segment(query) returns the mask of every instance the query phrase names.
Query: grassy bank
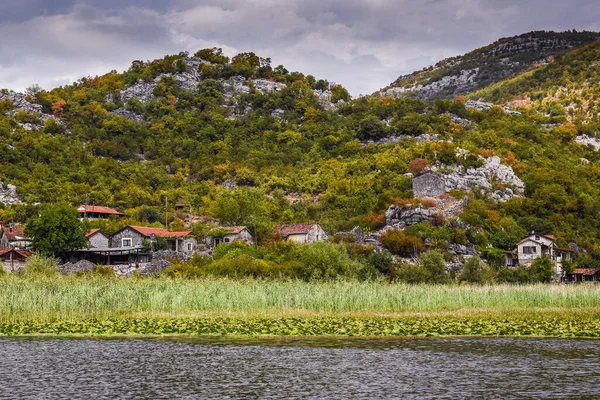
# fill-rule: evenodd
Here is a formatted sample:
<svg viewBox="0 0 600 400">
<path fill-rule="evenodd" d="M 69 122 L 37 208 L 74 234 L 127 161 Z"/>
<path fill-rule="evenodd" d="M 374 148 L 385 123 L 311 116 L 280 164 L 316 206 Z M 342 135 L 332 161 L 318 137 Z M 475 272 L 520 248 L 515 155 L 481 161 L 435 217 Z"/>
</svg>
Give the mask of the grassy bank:
<svg viewBox="0 0 600 400">
<path fill-rule="evenodd" d="M 30 279 L 12 276 L 0 277 L 0 334 L 67 333 L 111 334 L 116 333 L 257 334 L 413 335 L 428 334 L 454 335 L 469 334 L 564 336 L 600 336 L 600 288 L 585 285 L 571 286 L 543 285 L 517 286 L 436 286 L 391 284 L 379 282 L 323 282 L 315 283 L 275 281 L 209 279 L 205 280 L 153 279 L 126 279 L 57 277 Z"/>
</svg>

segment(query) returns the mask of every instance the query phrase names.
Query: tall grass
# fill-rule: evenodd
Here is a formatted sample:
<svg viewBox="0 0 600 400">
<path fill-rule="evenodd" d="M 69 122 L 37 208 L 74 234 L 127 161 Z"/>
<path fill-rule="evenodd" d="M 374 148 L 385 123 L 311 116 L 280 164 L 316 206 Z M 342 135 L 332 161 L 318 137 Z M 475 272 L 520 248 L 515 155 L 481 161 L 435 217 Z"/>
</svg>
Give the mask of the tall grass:
<svg viewBox="0 0 600 400">
<path fill-rule="evenodd" d="M 584 285 L 574 286 L 544 285 L 514 286 L 505 285 L 487 286 L 439 286 L 392 284 L 377 282 L 331 282 L 309 283 L 297 281 L 276 281 L 209 279 L 198 280 L 158 279 L 120 279 L 81 277 L 26 278 L 11 275 L 0 277 L 0 321 L 35 320 L 46 321 L 72 319 L 129 317 L 168 317 L 209 316 L 256 317 L 366 315 L 391 315 L 411 313 L 450 313 L 455 314 L 485 312 L 512 314 L 535 310 L 540 312 L 569 314 L 580 309 L 599 317 L 600 311 L 600 287 Z"/>
</svg>

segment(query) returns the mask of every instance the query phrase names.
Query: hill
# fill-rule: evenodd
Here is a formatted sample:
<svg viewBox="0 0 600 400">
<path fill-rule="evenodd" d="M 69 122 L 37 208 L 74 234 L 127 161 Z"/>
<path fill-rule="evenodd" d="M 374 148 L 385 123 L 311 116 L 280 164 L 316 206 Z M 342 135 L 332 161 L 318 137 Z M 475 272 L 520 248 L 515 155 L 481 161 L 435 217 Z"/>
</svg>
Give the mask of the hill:
<svg viewBox="0 0 600 400">
<path fill-rule="evenodd" d="M 556 57 L 567 51 L 593 42 L 600 39 L 600 33 L 594 32 L 578 32 L 574 31 L 560 32 L 535 31 L 513 37 L 503 38 L 490 45 L 477 49 L 462 56 L 453 57 L 440 61 L 436 65 L 400 77 L 388 87 L 382 90 L 381 96 L 410 97 L 426 100 L 434 100 L 461 96 L 522 73 L 538 66 L 546 64 Z"/>
<path fill-rule="evenodd" d="M 0 206 L 0 219 L 6 222 L 23 222 L 39 212 L 39 205 L 60 202 L 106 205 L 127 213 L 130 222 L 139 219 L 145 206 L 162 213 L 166 197 L 169 204 L 187 202 L 194 211 L 226 225 L 247 225 L 266 242 L 275 223 L 319 221 L 329 233 L 350 230 L 357 225 L 374 234 L 395 219 L 405 226 L 410 250 L 422 245 L 452 251 L 450 246 L 470 244 L 485 250 L 488 244 L 509 251 L 530 230 L 555 235 L 561 247 L 574 242 L 591 251 L 600 245 L 600 154 L 592 148 L 576 144 L 573 133 L 586 126 L 577 122 L 549 128 L 536 116 L 506 112 L 496 107 L 478 110 L 465 107 L 461 99 L 426 102 L 417 99 L 376 97 L 351 99 L 344 87 L 328 85 L 328 81 L 270 65 L 270 60 L 247 52 L 229 59 L 217 49 L 203 49 L 192 55 L 184 53 L 149 62 L 134 61 L 129 71 L 82 79 L 71 85 L 46 91 L 33 87 L 23 94 L 4 91 L 0 96 L 0 178 L 7 191 L 0 198 L 11 199 Z M 448 192 L 432 199 L 415 199 L 411 179 L 429 168 L 435 170 L 450 182 Z M 169 209 L 170 227 L 182 227 L 183 216 Z M 411 220 L 406 222 L 402 210 L 410 210 Z"/>
</svg>

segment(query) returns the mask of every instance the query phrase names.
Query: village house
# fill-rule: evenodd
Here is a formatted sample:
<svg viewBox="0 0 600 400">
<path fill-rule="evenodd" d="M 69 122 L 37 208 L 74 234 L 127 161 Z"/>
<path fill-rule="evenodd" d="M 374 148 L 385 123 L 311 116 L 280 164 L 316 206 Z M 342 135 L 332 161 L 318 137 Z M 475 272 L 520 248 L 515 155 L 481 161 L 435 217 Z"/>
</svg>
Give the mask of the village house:
<svg viewBox="0 0 600 400">
<path fill-rule="evenodd" d="M 533 233 L 517 244 L 516 252 L 519 265 L 529 267 L 538 257 L 546 257 L 553 261 L 555 268 L 555 273 L 558 275 L 562 274 L 562 265 L 563 261 L 570 261 L 573 251 L 569 249 L 560 248 L 555 245 L 555 238 L 551 235 L 542 235 Z"/>
<path fill-rule="evenodd" d="M 246 226 L 234 226 L 232 227 L 218 227 L 214 229 L 208 233 L 205 239 L 205 243 L 208 248 L 214 248 L 222 243 L 230 243 L 236 241 L 241 241 L 245 242 L 249 244 L 253 244 L 253 237 L 249 230 L 248 230 Z"/>
<path fill-rule="evenodd" d="M 102 230 L 98 229 L 93 229 L 86 234 L 87 246 L 89 248 L 108 248 L 110 243 L 110 239 L 108 235 L 105 234 Z"/>
<path fill-rule="evenodd" d="M 0 249 L 0 262 L 5 270 L 9 272 L 14 272 L 18 271 L 24 267 L 26 262 L 32 255 L 31 251 L 25 250 L 21 250 L 13 248 Z"/>
<path fill-rule="evenodd" d="M 81 220 L 82 219 L 94 220 L 99 219 L 108 219 L 112 217 L 123 217 L 127 215 L 117 211 L 111 208 L 103 206 L 99 206 L 81 205 L 77 210 L 80 215 Z"/>
<path fill-rule="evenodd" d="M 564 281 L 568 283 L 596 282 L 600 282 L 600 268 L 577 268 L 572 272 L 566 274 Z"/>
<path fill-rule="evenodd" d="M 134 226 L 127 226 L 114 234 L 111 239 L 111 248 L 130 248 L 143 247 L 144 241 L 152 242 L 159 237 L 165 239 L 169 245 L 168 249 L 172 251 L 184 253 L 191 253 L 197 250 L 198 244 L 196 239 L 191 236 L 191 231 L 171 232 L 162 228 L 158 228 Z"/>
<path fill-rule="evenodd" d="M 0 239 L 0 249 L 6 249 L 10 248 L 21 249 L 27 249 L 31 248 L 31 239 L 26 236 L 25 231 L 25 227 L 21 226 L 10 226 L 2 225 L 2 236 Z"/>
<path fill-rule="evenodd" d="M 280 225 L 274 228 L 274 232 L 275 236 L 283 240 L 288 240 L 299 244 L 303 244 L 328 241 L 328 235 L 318 223 L 298 223 L 300 224 Z"/>
</svg>

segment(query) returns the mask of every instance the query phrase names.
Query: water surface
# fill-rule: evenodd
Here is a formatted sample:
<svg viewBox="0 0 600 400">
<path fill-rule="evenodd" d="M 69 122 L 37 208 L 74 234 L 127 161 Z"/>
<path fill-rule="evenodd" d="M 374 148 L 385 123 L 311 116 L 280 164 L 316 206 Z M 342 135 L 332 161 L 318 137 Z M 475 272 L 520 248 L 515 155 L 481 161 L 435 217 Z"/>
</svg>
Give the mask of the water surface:
<svg viewBox="0 0 600 400">
<path fill-rule="evenodd" d="M 160 399 L 232 398 L 291 399 L 299 398 L 320 399 L 363 398 L 367 399 L 412 398 L 600 398 L 600 341 L 584 340 L 489 338 L 425 339 L 234 339 L 227 338 L 100 339 L 0 338 L 0 398 L 58 398 L 81 399 L 145 398 Z"/>
</svg>

